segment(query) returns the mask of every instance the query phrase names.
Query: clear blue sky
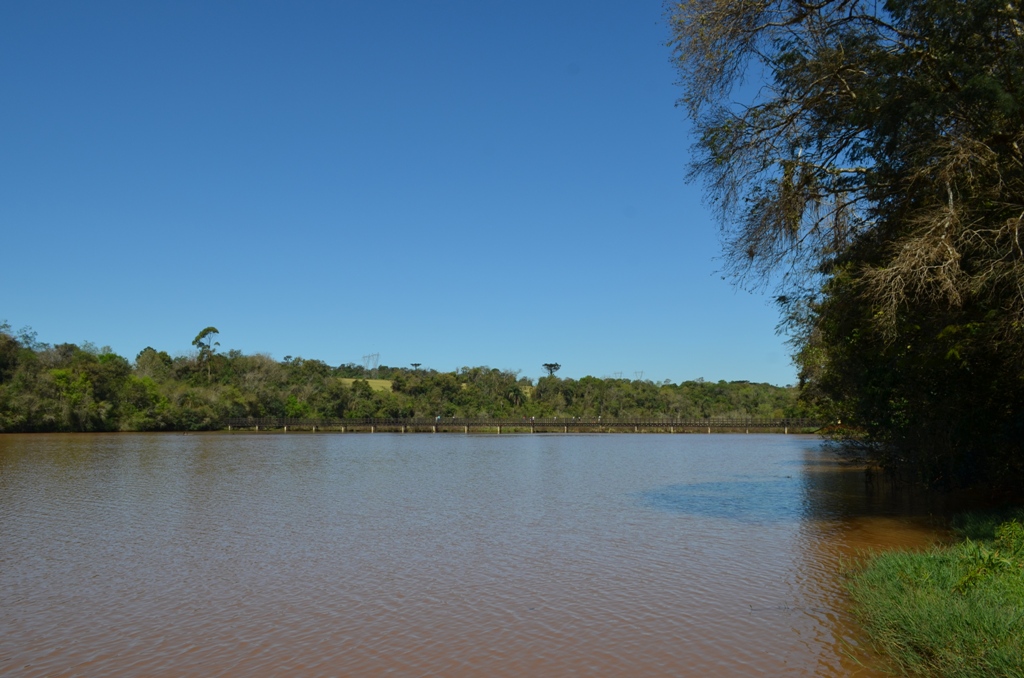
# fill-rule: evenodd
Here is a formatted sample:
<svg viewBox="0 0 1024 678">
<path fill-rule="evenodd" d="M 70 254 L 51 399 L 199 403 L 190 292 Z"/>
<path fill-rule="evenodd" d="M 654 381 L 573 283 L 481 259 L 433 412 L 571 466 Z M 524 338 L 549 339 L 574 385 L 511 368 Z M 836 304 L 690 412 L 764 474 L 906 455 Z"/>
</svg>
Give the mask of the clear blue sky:
<svg viewBox="0 0 1024 678">
<path fill-rule="evenodd" d="M 796 377 L 769 298 L 737 290 L 718 275 L 719 230 L 701 201 L 701 187 L 684 182 L 691 138 L 678 99 L 659 0 L 308 2 L 130 2 L 7 2 L 0 5 L 0 317 L 16 328 L 30 324 L 45 343 L 94 341 L 132 359 L 145 346 L 182 354 L 205 325 L 219 327 L 221 348 L 320 359 L 336 366 L 375 352 L 387 366 L 418 362 L 441 371 L 480 364 L 540 376 L 542 362 L 560 362 L 563 377 L 634 375 L 657 381 L 698 378 L 793 383 Z"/>
</svg>

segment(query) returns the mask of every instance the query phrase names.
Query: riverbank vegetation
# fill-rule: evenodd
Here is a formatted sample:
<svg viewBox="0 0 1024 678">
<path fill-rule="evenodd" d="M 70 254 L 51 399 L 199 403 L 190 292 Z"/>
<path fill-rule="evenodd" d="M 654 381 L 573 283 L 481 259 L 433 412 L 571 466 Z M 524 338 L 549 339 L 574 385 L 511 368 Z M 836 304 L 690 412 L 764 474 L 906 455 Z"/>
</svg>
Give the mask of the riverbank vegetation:
<svg viewBox="0 0 1024 678">
<path fill-rule="evenodd" d="M 953 526 L 964 541 L 955 545 L 937 547 L 925 552 L 890 552 L 873 557 L 867 564 L 851 573 L 849 587 L 859 615 L 874 644 L 894 660 L 899 670 L 909 674 L 962 678 L 1019 677 L 1024 675 L 1024 510 L 1011 515 L 971 514 L 961 517 Z"/>
<path fill-rule="evenodd" d="M 790 417 L 806 416 L 793 388 L 737 381 L 729 382 L 687 381 L 680 383 L 604 378 L 560 379 L 552 373 L 533 382 L 514 371 L 468 366 L 452 372 L 381 366 L 372 371 L 354 364 L 331 366 L 319 360 L 287 357 L 279 361 L 263 354 L 246 355 L 236 350 L 219 351 L 214 327 L 204 329 L 193 343 L 197 351 L 176 357 L 148 346 L 132 360 L 90 344 L 44 344 L 28 329 L 15 333 L 7 324 L 0 324 L 0 431 L 141 431 L 217 429 L 230 417 L 354 418 L 447 417 L 592 417 L 621 418 Z"/>
<path fill-rule="evenodd" d="M 708 200 L 722 218 L 726 268 L 741 285 L 774 288 L 798 358 L 803 398 L 858 432 L 872 459 L 900 479 L 942 489 L 982 486 L 1024 487 L 1024 142 L 1024 5 L 997 0 L 826 0 L 820 2 L 681 0 L 668 6 L 685 107 L 697 133 L 692 175 L 706 182 Z"/>
</svg>

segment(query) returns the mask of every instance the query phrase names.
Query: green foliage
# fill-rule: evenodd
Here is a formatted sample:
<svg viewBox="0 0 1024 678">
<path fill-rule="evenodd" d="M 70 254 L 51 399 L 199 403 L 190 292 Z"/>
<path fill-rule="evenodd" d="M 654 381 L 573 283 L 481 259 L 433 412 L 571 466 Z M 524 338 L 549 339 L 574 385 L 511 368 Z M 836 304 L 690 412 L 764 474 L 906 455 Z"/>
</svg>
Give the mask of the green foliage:
<svg viewBox="0 0 1024 678">
<path fill-rule="evenodd" d="M 349 364 L 334 368 L 320 361 L 293 357 L 280 363 L 263 354 L 246 355 L 236 350 L 216 354 L 210 341 L 214 328 L 208 328 L 195 339 L 209 350 L 206 354 L 172 357 L 149 346 L 138 353 L 133 364 L 108 350 L 72 344 L 42 345 L 32 337 L 32 348 L 8 332 L 0 332 L 0 431 L 139 431 L 218 429 L 228 417 L 356 418 L 453 417 L 618 417 L 671 418 L 804 416 L 794 389 L 746 382 L 684 382 L 679 384 L 587 377 L 577 380 L 545 376 L 535 384 L 514 371 L 466 366 L 450 374 L 427 369 L 379 367 L 379 374 L 390 380 L 390 389 L 380 390 L 386 380 L 367 381 L 365 371 Z"/>
<path fill-rule="evenodd" d="M 1024 556 L 1024 526 L 1016 520 L 1013 520 L 1002 524 L 996 529 L 996 544 L 1000 551 L 1009 557 L 1018 559 Z"/>
<path fill-rule="evenodd" d="M 119 428 L 129 431 L 145 431 L 162 430 L 170 427 L 170 403 L 167 397 L 162 393 L 156 381 L 148 376 L 131 375 L 125 380 L 121 393 L 121 420 Z"/>
<path fill-rule="evenodd" d="M 16 339 L 8 334 L 0 332 L 0 385 L 11 379 L 18 366 L 19 351 L 20 347 Z"/>
<path fill-rule="evenodd" d="M 308 418 L 312 416 L 313 410 L 307 402 L 300 402 L 295 394 L 290 394 L 287 398 L 284 404 L 284 413 L 286 417 L 299 418 Z"/>
<path fill-rule="evenodd" d="M 708 196 L 724 221 L 726 269 L 748 286 L 778 285 L 785 327 L 793 333 L 806 405 L 860 430 L 884 467 L 906 480 L 943 488 L 995 485 L 1019 489 L 1024 481 L 1024 258 L 1020 235 L 1024 222 L 1024 54 L 1021 44 L 1024 5 L 996 0 L 826 0 L 816 3 L 681 0 L 670 8 L 674 47 L 685 93 L 683 98 L 700 136 L 692 172 L 707 182 Z M 752 66 L 769 80 L 746 106 L 734 103 L 735 87 Z"/>
<path fill-rule="evenodd" d="M 169 354 L 163 351 L 158 352 L 154 349 L 150 347 L 146 347 L 136 356 L 135 363 L 135 369 L 136 373 L 142 376 L 146 376 L 158 381 L 162 381 L 166 379 L 170 376 L 173 362 Z"/>
<path fill-rule="evenodd" d="M 1024 523 L 1024 508 L 1012 508 L 999 511 L 974 511 L 957 514 L 952 521 L 951 527 L 956 534 L 966 539 L 972 539 L 978 541 L 991 541 L 997 539 L 997 530 L 1002 524 L 1019 523 Z"/>
<path fill-rule="evenodd" d="M 939 676 L 1024 676 L 1024 631 L 1021 626 L 1024 595 L 1024 527 L 1016 520 L 1003 523 L 992 529 L 992 518 L 987 518 L 988 529 L 996 534 L 996 539 L 981 541 L 969 539 L 950 547 L 937 547 L 922 553 L 892 552 L 873 557 L 864 567 L 850 574 L 849 588 L 857 606 L 857 612 L 876 645 L 894 659 L 899 669 L 908 673 Z M 979 518 L 971 518 L 977 528 Z"/>
<path fill-rule="evenodd" d="M 216 348 L 220 343 L 213 340 L 213 336 L 220 333 L 215 327 L 209 326 L 200 331 L 191 344 L 198 348 L 200 361 L 207 366 L 207 379 L 209 382 L 212 378 L 212 363 Z"/>
</svg>

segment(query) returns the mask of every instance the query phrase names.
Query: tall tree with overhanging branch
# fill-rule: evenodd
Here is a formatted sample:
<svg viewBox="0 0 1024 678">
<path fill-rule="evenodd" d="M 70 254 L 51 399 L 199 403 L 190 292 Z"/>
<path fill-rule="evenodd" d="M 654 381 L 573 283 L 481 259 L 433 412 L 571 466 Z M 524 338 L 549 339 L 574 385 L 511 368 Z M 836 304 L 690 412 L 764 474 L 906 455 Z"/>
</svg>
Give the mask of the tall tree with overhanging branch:
<svg viewBox="0 0 1024 678">
<path fill-rule="evenodd" d="M 792 332 L 805 392 L 839 417 L 865 431 L 879 461 L 891 469 L 933 485 L 963 485 L 1024 477 L 1024 258 L 1020 233 L 1024 220 L 1024 7 L 1005 0 L 820 0 L 689 0 L 668 5 L 675 61 L 680 71 L 684 105 L 698 134 L 691 176 L 705 181 L 707 199 L 721 218 L 726 270 L 743 286 L 776 287 L 786 329 Z"/>
<path fill-rule="evenodd" d="M 199 349 L 199 361 L 206 364 L 208 372 L 208 382 L 212 381 L 212 358 L 217 348 L 220 344 L 214 341 L 214 335 L 219 334 L 219 330 L 211 326 L 203 329 L 193 340 L 192 345 Z"/>
</svg>

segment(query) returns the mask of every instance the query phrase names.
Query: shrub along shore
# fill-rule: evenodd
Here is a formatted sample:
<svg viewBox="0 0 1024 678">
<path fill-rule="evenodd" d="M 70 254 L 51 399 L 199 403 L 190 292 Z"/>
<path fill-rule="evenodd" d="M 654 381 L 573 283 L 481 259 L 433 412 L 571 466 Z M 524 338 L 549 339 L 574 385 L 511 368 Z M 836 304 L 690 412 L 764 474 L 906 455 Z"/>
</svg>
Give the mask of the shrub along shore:
<svg viewBox="0 0 1024 678">
<path fill-rule="evenodd" d="M 950 677 L 1024 677 L 1024 508 L 1013 512 L 964 514 L 955 519 L 952 527 L 962 540 L 954 545 L 938 546 L 924 552 L 889 552 L 875 556 L 849 574 L 848 586 L 858 616 L 876 647 L 892 659 L 897 669 L 907 674 Z"/>
</svg>

